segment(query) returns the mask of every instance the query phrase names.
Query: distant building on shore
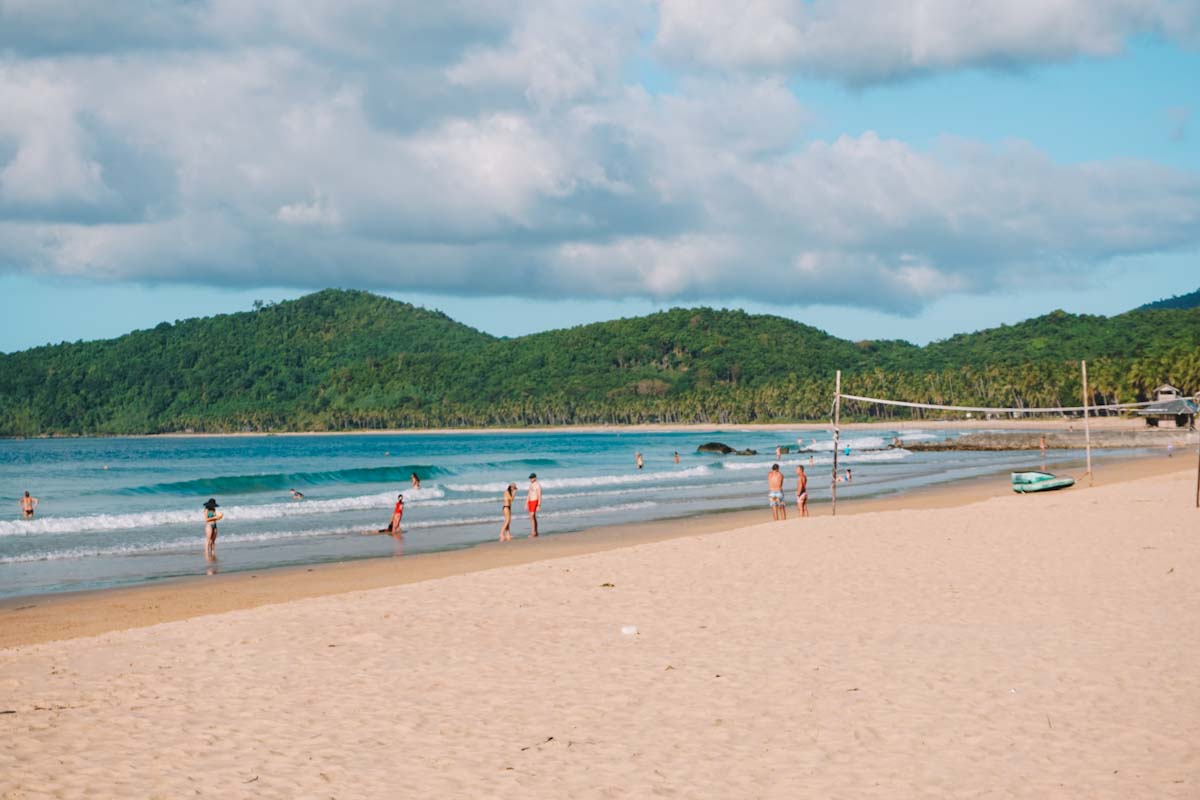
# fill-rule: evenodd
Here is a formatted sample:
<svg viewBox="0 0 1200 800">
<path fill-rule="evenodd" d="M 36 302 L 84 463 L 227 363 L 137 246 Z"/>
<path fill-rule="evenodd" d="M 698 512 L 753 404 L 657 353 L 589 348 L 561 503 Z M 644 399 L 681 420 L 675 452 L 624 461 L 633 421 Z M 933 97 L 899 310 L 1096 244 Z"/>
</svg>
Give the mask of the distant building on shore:
<svg viewBox="0 0 1200 800">
<path fill-rule="evenodd" d="M 1200 408 L 1197 399 L 1181 396 L 1180 390 L 1169 384 L 1163 384 L 1155 389 L 1155 403 L 1138 410 L 1137 414 L 1145 419 L 1147 425 L 1151 427 L 1173 427 L 1194 429 L 1196 416 Z"/>
</svg>

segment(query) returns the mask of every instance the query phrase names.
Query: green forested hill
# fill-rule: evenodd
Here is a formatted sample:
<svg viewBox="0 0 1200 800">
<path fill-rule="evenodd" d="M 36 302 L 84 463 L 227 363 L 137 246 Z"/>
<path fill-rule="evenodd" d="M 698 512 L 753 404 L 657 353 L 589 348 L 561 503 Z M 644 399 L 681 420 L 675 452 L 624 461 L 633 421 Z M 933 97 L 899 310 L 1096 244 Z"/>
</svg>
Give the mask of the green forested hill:
<svg viewBox="0 0 1200 800">
<path fill-rule="evenodd" d="M 998 405 L 1078 404 L 1078 359 L 1087 358 L 1096 400 L 1136 400 L 1165 379 L 1190 392 L 1200 391 L 1200 308 L 1139 310 L 1109 318 L 1060 312 L 919 347 L 900 341 L 848 342 L 789 319 L 728 310 L 682 309 L 508 339 L 491 337 L 434 312 L 363 292 L 328 290 L 259 310 L 163 325 L 111 340 L 44 347 L 0 357 L 0 435 L 256 430 L 321 430 L 454 425 L 785 421 L 822 418 L 828 411 L 834 370 L 843 369 L 845 391 L 919 401 Z M 864 407 L 862 414 L 889 413 Z"/>
<path fill-rule="evenodd" d="M 1139 310 L 1152 309 L 1181 309 L 1194 308 L 1200 306 L 1200 289 L 1193 292 L 1149 303 L 1139 307 Z"/>
</svg>

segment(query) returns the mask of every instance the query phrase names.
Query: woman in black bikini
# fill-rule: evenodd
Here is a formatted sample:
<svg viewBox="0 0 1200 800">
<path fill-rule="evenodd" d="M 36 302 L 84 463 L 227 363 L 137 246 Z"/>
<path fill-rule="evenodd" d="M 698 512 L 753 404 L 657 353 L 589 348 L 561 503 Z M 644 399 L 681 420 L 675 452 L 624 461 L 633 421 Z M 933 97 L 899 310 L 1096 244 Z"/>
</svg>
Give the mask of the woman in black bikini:
<svg viewBox="0 0 1200 800">
<path fill-rule="evenodd" d="M 504 523 L 501 529 L 499 539 L 501 541 L 508 541 L 512 539 L 510 528 L 512 516 L 511 508 L 517 492 L 517 487 L 514 483 L 510 483 L 505 491 L 503 503 L 503 509 Z"/>
<path fill-rule="evenodd" d="M 205 514 L 205 555 L 207 560 L 215 560 L 215 545 L 218 533 L 217 522 L 223 518 L 223 514 L 216 511 L 218 504 L 215 499 L 211 498 L 202 505 L 206 509 Z"/>
</svg>

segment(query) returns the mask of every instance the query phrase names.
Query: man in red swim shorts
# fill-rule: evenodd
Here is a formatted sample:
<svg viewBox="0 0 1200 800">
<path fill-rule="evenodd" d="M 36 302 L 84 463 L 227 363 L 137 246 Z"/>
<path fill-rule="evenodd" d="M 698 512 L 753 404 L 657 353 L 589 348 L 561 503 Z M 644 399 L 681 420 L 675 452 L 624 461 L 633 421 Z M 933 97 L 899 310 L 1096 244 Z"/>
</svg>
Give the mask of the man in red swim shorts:
<svg viewBox="0 0 1200 800">
<path fill-rule="evenodd" d="M 540 506 L 542 492 L 535 473 L 531 473 L 529 477 L 530 483 L 527 495 L 527 509 L 529 513 L 531 522 L 531 528 L 530 539 L 538 536 L 537 512 Z"/>
</svg>

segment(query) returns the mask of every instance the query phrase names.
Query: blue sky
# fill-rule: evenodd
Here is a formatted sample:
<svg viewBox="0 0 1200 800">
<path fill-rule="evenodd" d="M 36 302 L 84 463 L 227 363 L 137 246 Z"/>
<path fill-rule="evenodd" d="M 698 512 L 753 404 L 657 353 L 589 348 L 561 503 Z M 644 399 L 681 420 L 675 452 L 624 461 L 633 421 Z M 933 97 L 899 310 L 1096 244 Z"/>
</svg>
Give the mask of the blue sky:
<svg viewBox="0 0 1200 800">
<path fill-rule="evenodd" d="M 512 335 L 683 305 L 722 305 L 792 317 L 847 338 L 903 338 L 920 343 L 1053 310 L 1106 314 L 1200 287 L 1200 7 L 1176 0 L 1012 0 L 1002 3 L 765 0 L 748 8 L 707 0 L 449 4 L 444 9 L 392 3 L 317 3 L 300 17 L 283 1 L 213 2 L 160 3 L 149 17 L 134 3 L 0 5 L 0 290 L 7 301 L 0 350 L 116 335 L 164 321 L 249 309 L 254 299 L 283 300 L 328 286 L 367 289 L 430 307 L 490 333 Z"/>
</svg>

